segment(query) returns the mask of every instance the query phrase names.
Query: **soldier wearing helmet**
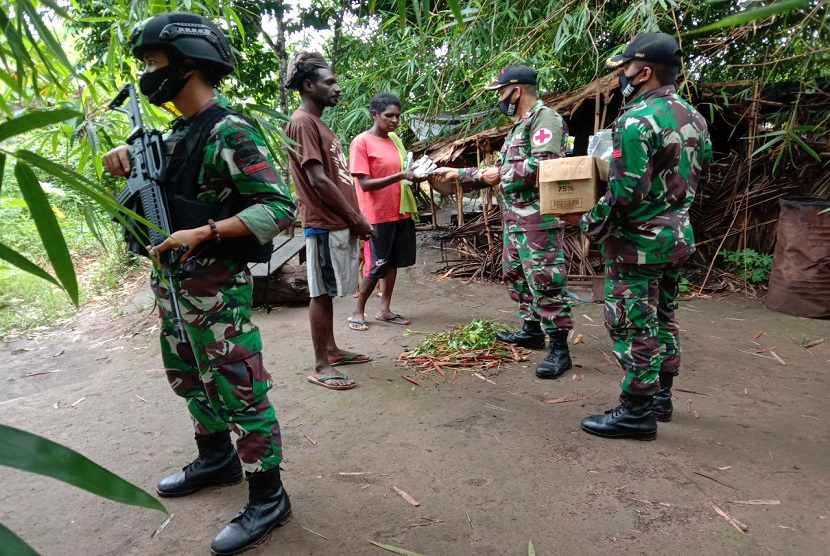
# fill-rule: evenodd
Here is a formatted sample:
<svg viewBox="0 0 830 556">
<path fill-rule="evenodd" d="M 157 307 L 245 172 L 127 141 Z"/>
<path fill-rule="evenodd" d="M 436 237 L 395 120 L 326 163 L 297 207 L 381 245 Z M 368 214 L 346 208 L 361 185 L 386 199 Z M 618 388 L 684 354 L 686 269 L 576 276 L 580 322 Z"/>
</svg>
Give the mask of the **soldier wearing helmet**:
<svg viewBox="0 0 830 556">
<path fill-rule="evenodd" d="M 675 82 L 681 63 L 681 51 L 675 38 L 665 33 L 651 32 L 638 35 L 626 45 L 622 53 L 608 59 L 607 67 L 624 69 L 619 77 L 621 93 L 626 100 L 625 111 L 613 124 L 613 149 L 608 190 L 593 209 L 583 215 L 578 223 L 587 237 L 600 243 L 606 263 L 605 289 L 606 326 L 612 338 L 614 354 L 625 372 L 619 406 L 603 414 L 585 417 L 581 427 L 588 433 L 608 438 L 633 438 L 648 440 L 656 438 L 657 422 L 672 420 L 672 381 L 680 368 L 679 328 L 675 316 L 681 265 L 696 250 L 689 214 L 697 189 L 706 185 L 712 149 L 706 121 L 693 107 L 675 92 Z"/>
<path fill-rule="evenodd" d="M 247 267 L 249 262 L 270 260 L 272 238 L 294 224 L 295 204 L 276 170 L 263 139 L 248 120 L 229 107 L 227 100 L 215 93 L 214 86 L 235 68 L 230 44 L 217 26 L 202 16 L 186 13 L 164 13 L 139 22 L 129 39 L 132 51 L 146 66 L 139 80 L 140 91 L 155 105 L 171 102 L 183 116 L 173 122 L 165 141 L 169 158 L 161 185 L 167 197 L 173 234 L 157 246 L 145 248 L 154 256 L 171 249 L 182 249 L 179 299 L 189 342 L 180 345 L 174 337 L 167 286 L 155 269 L 150 278 L 161 319 L 161 352 L 168 380 L 175 393 L 184 399 L 194 423 L 199 457 L 181 470 L 162 480 L 156 489 L 161 497 L 185 496 L 203 488 L 239 483 L 247 472 L 250 501 L 214 539 L 210 549 L 217 555 L 236 554 L 264 541 L 273 528 L 289 520 L 292 507 L 280 479 L 281 443 L 279 423 L 267 394 L 272 381 L 262 362 L 260 330 L 251 321 L 252 279 Z M 132 166 L 126 147 L 119 147 L 104 155 L 104 164 L 113 175 L 126 176 Z M 234 448 L 230 433 L 231 428 L 240 435 Z"/>
</svg>

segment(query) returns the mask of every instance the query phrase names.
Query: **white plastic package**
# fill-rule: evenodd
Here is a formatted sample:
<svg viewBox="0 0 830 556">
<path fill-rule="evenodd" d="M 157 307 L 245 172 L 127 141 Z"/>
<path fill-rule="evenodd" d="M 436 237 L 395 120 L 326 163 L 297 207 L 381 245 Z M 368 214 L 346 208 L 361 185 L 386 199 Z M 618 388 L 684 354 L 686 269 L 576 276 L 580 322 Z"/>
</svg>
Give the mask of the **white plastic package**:
<svg viewBox="0 0 830 556">
<path fill-rule="evenodd" d="M 612 131 L 611 129 L 603 129 L 596 134 L 589 137 L 587 152 L 588 155 L 605 160 L 606 162 L 610 164 L 613 150 Z"/>
</svg>

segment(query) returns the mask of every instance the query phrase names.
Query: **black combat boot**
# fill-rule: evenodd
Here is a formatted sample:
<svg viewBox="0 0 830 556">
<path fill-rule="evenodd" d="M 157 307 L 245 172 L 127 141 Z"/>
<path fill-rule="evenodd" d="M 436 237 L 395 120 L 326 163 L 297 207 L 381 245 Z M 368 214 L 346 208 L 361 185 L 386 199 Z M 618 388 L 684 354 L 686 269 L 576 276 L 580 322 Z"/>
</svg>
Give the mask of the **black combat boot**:
<svg viewBox="0 0 830 556">
<path fill-rule="evenodd" d="M 548 353 L 545 358 L 536 368 L 535 373 L 537 377 L 545 379 L 555 379 L 563 375 L 566 371 L 572 367 L 572 363 L 567 342 L 568 330 L 558 330 L 550 334 L 550 340 L 548 349 Z"/>
<path fill-rule="evenodd" d="M 671 386 L 672 388 L 674 375 L 666 373 L 659 373 L 660 390 L 655 396 L 653 406 L 655 417 L 658 421 L 665 422 L 671 421 L 673 410 Z"/>
<path fill-rule="evenodd" d="M 589 416 L 582 420 L 582 429 L 591 434 L 607 438 L 633 438 L 639 440 L 654 440 L 657 435 L 657 424 L 652 407 L 653 401 L 653 396 L 643 396 L 627 395 L 624 403 L 602 415 Z"/>
<path fill-rule="evenodd" d="M 503 342 L 518 345 L 516 346 L 532 349 L 544 349 L 545 345 L 545 336 L 538 321 L 524 321 L 523 327 L 519 330 L 515 332 L 498 332 L 496 336 L 498 340 Z"/>
<path fill-rule="evenodd" d="M 157 491 L 161 497 L 176 497 L 188 495 L 204 487 L 232 485 L 241 482 L 243 476 L 242 469 L 237 453 L 231 442 L 229 429 L 212 434 L 195 436 L 199 453 L 198 457 L 181 471 L 167 477 L 158 484 Z"/>
<path fill-rule="evenodd" d="M 251 473 L 248 477 L 249 487 L 249 500 L 227 526 L 224 527 L 214 539 L 211 545 L 212 554 L 219 556 L 231 556 L 247 550 L 266 540 L 272 530 L 288 522 L 291 517 L 291 503 L 281 482 L 279 467 L 268 471 Z"/>
</svg>

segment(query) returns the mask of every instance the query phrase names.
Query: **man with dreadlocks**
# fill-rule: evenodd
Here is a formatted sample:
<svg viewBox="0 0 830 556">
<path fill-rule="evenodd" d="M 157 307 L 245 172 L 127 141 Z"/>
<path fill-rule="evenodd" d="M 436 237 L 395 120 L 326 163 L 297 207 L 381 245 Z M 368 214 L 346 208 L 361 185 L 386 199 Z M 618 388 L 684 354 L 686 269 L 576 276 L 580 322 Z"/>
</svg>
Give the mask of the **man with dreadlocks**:
<svg viewBox="0 0 830 556">
<path fill-rule="evenodd" d="M 337 105 L 341 91 L 335 76 L 320 53 L 300 51 L 295 54 L 288 66 L 286 87 L 299 91 L 301 103 L 285 127 L 286 134 L 296 143 L 289 152 L 291 174 L 294 180 L 297 202 L 306 239 L 310 299 L 309 315 L 315 363 L 308 381 L 327 388 L 339 390 L 354 388 L 356 383 L 345 374 L 337 371 L 334 366 L 369 362 L 371 358 L 365 355 L 348 352 L 337 347 L 333 331 L 333 296 L 341 297 L 354 291 L 359 281 L 359 253 L 358 240 L 372 237 L 372 227 L 360 212 L 348 165 L 340 142 L 334 133 L 321 119 L 324 108 Z"/>
</svg>

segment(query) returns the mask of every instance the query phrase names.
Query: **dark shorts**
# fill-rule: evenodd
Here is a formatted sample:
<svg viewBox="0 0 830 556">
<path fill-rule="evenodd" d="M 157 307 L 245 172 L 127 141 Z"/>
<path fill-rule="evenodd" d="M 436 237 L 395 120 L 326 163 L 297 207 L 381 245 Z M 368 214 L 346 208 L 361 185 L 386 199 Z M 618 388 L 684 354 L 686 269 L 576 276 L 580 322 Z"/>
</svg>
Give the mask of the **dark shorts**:
<svg viewBox="0 0 830 556">
<path fill-rule="evenodd" d="M 416 238 L 414 221 L 410 218 L 395 221 L 373 224 L 374 233 L 370 241 L 371 261 L 369 276 L 379 279 L 385 278 L 390 268 L 401 268 L 414 265 L 416 258 Z"/>
</svg>

